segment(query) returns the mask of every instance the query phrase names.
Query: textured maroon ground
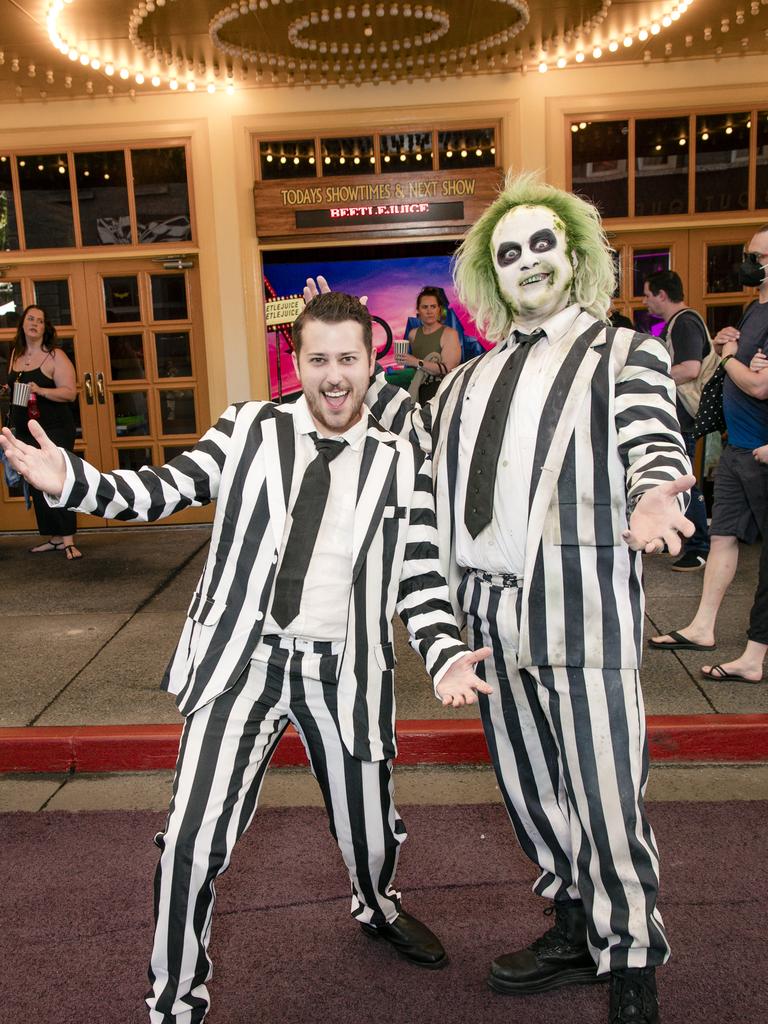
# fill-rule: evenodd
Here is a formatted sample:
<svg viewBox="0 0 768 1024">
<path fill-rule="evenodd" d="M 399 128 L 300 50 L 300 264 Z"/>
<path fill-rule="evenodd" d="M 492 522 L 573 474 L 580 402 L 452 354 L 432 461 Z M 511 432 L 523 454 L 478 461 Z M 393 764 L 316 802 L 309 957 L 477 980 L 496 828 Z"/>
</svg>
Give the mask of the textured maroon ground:
<svg viewBox="0 0 768 1024">
<path fill-rule="evenodd" d="M 605 1024 L 607 993 L 603 986 L 572 988 L 554 994 L 518 999 L 493 995 L 484 984 L 487 965 L 494 955 L 525 943 L 546 925 L 541 902 L 530 894 L 531 869 L 514 844 L 504 815 L 498 806 L 405 808 L 409 834 L 398 877 L 406 907 L 440 933 L 453 960 L 442 972 L 423 972 L 398 960 L 389 949 L 369 941 L 349 919 L 346 877 L 320 811 L 313 809 L 260 811 L 219 885 L 212 948 L 216 970 L 212 986 L 212 1024 Z M 150 941 L 150 881 L 157 853 L 150 840 L 163 817 L 152 813 L 0 814 L 0 1021 L 7 1024 L 139 1024 L 147 1019 L 144 1011 L 145 963 Z M 674 947 L 674 959 L 659 975 L 664 1024 L 764 1024 L 768 1017 L 768 986 L 765 896 L 768 855 L 768 803 L 748 802 L 735 804 L 656 804 L 650 809 L 663 854 L 663 910 Z"/>
</svg>

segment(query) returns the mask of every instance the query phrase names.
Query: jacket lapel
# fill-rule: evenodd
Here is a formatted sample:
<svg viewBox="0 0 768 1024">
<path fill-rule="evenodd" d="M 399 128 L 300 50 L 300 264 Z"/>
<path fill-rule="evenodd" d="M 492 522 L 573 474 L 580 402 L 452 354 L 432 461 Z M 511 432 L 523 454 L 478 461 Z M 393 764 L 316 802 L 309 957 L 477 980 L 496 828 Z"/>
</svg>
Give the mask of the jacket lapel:
<svg viewBox="0 0 768 1024">
<path fill-rule="evenodd" d="M 295 437 L 291 413 L 276 410 L 274 416 L 263 423 L 264 464 L 267 468 L 266 479 L 270 526 L 274 536 L 275 547 L 279 548 L 282 542 L 290 493 L 295 454 Z M 281 473 L 270 472 L 269 467 L 279 466 Z"/>
<path fill-rule="evenodd" d="M 397 463 L 398 454 L 394 445 L 381 442 L 381 427 L 377 424 L 370 427 L 365 438 L 361 465 L 358 492 L 354 518 L 353 537 L 353 580 L 356 578 L 364 562 L 367 551 L 376 530 L 381 522 L 383 510 Z"/>
</svg>

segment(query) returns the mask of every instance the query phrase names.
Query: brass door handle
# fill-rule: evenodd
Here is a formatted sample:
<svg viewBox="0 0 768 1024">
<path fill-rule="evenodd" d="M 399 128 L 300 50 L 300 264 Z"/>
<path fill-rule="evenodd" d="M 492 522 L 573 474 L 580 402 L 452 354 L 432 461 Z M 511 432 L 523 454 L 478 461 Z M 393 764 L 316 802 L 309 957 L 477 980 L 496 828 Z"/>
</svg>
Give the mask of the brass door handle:
<svg viewBox="0 0 768 1024">
<path fill-rule="evenodd" d="M 98 372 L 96 375 L 96 383 L 97 395 L 99 404 L 105 404 L 105 399 L 104 376 L 102 372 Z"/>
<path fill-rule="evenodd" d="M 94 404 L 94 397 L 92 375 L 89 373 L 85 373 L 83 379 L 85 395 L 87 404 L 91 405 Z"/>
</svg>

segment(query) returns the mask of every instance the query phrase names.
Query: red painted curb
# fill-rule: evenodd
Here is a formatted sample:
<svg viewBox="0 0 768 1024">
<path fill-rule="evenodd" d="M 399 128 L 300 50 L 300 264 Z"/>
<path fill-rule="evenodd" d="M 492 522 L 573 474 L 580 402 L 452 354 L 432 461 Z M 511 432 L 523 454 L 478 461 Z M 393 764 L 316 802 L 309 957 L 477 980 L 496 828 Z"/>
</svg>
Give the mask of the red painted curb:
<svg viewBox="0 0 768 1024">
<path fill-rule="evenodd" d="M 14 773 L 107 772 L 174 768 L 181 729 L 181 725 L 127 725 L 123 726 L 78 726 L 13 728 L 0 729 L 0 772 Z M 768 715 L 701 715 L 697 716 L 653 716 L 648 719 L 649 750 L 652 760 L 659 762 L 768 762 Z M 477 720 L 442 721 L 409 720 L 398 725 L 399 764 L 427 764 L 464 765 L 488 763 L 488 755 L 481 725 Z M 274 766 L 293 766 L 307 764 L 303 746 L 293 727 L 289 727 L 273 758 Z"/>
</svg>

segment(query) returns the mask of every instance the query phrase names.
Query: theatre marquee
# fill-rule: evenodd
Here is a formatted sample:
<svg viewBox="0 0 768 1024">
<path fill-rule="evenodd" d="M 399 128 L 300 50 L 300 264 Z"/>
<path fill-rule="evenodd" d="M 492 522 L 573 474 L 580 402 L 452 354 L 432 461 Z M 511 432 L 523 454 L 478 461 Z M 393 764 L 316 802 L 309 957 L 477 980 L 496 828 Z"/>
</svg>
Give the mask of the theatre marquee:
<svg viewBox="0 0 768 1024">
<path fill-rule="evenodd" d="M 443 171 L 398 175 L 357 175 L 347 178 L 338 177 L 300 182 L 280 181 L 258 182 L 254 185 L 256 230 L 260 240 L 295 239 L 297 234 L 309 237 L 341 235 L 363 237 L 412 235 L 462 233 L 495 198 L 502 179 L 502 172 L 495 168 L 480 168 L 472 171 Z"/>
</svg>

